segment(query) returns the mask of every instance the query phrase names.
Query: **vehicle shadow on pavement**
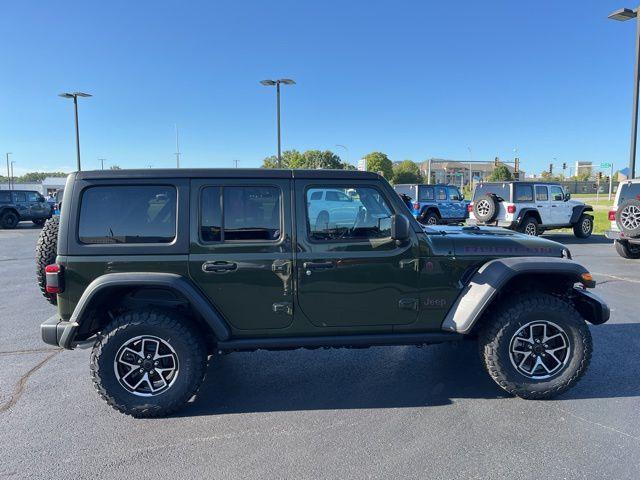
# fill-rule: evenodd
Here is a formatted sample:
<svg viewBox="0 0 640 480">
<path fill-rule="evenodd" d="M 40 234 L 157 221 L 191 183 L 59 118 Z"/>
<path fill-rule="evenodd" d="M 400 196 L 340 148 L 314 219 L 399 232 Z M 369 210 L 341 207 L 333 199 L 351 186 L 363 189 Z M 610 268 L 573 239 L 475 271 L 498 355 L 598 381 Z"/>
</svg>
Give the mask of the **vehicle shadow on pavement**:
<svg viewBox="0 0 640 480">
<path fill-rule="evenodd" d="M 379 347 L 362 350 L 300 350 L 277 352 L 238 353 L 212 357 L 205 381 L 196 399 L 176 415 L 183 417 L 234 413 L 338 409 L 431 407 L 450 404 L 457 398 L 497 399 L 510 397 L 488 377 L 483 368 L 474 341 L 457 344 L 433 345 L 425 348 L 407 347 Z M 572 389 L 556 399 L 560 400 L 640 396 L 640 356 L 635 354 L 640 348 L 640 323 L 608 324 L 591 327 L 594 343 L 594 354 L 587 375 Z"/>
<path fill-rule="evenodd" d="M 551 233 L 541 236 L 543 238 L 561 243 L 565 245 L 587 245 L 591 244 L 595 245 L 604 244 L 608 244 L 612 245 L 613 241 L 607 238 L 603 235 L 593 235 L 588 238 L 584 239 L 578 238 L 571 234 L 567 234 Z"/>
</svg>

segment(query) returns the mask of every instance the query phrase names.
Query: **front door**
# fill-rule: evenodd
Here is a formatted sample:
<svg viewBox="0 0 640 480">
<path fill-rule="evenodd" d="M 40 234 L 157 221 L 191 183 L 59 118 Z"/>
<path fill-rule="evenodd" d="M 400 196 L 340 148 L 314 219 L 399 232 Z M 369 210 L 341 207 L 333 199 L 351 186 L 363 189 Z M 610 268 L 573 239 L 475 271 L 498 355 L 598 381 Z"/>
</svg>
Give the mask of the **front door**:
<svg viewBox="0 0 640 480">
<path fill-rule="evenodd" d="M 419 304 L 418 275 L 418 253 L 417 238 L 414 233 L 411 240 L 399 246 L 391 237 L 391 214 L 408 214 L 398 202 L 390 201 L 389 193 L 365 181 L 296 180 L 296 229 L 297 239 L 296 268 L 298 311 L 308 321 L 319 327 L 380 327 L 413 323 L 417 318 Z M 337 192 L 344 203 L 338 206 L 326 200 L 328 192 Z"/>
<path fill-rule="evenodd" d="M 31 218 L 35 219 L 47 217 L 50 211 L 50 208 L 48 204 L 41 195 L 36 192 L 27 192 L 27 200 L 29 204 L 30 214 Z"/>
<path fill-rule="evenodd" d="M 191 248 L 189 258 L 189 268 L 191 279 L 205 292 L 233 329 L 258 331 L 285 328 L 292 322 L 293 307 L 292 278 L 292 234 L 290 192 L 290 179 L 251 180 L 217 179 L 198 179 L 191 182 Z"/>
<path fill-rule="evenodd" d="M 567 204 L 564 199 L 565 196 L 564 191 L 561 186 L 549 186 L 549 192 L 552 216 L 553 224 L 558 225 L 567 225 L 570 223 L 571 211 L 567 206 Z"/>
</svg>

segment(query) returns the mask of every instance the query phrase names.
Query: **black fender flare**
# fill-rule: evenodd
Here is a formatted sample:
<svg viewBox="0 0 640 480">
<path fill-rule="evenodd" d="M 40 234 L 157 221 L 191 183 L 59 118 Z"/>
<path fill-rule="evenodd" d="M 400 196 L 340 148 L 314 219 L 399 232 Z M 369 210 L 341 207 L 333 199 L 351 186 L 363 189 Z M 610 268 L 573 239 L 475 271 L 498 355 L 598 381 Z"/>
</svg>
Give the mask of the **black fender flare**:
<svg viewBox="0 0 640 480">
<path fill-rule="evenodd" d="M 521 227 L 524 220 L 527 216 L 533 216 L 537 220 L 539 224 L 542 224 L 542 220 L 539 211 L 535 208 L 523 208 L 518 212 L 518 216 L 516 220 L 516 227 Z"/>
<path fill-rule="evenodd" d="M 583 213 L 588 211 L 593 212 L 593 210 L 592 206 L 588 205 L 577 205 L 573 207 L 572 211 L 572 215 L 570 219 L 570 224 L 573 224 L 572 225 L 576 224 Z"/>
<path fill-rule="evenodd" d="M 425 215 L 429 213 L 429 211 L 432 211 L 437 214 L 439 218 L 442 218 L 442 216 L 437 205 L 433 204 L 429 205 L 425 205 L 422 209 L 420 213 L 420 218 L 424 217 Z"/>
<path fill-rule="evenodd" d="M 567 278 L 591 288 L 595 286 L 595 282 L 586 280 L 581 276 L 588 272 L 586 268 L 574 261 L 562 258 L 548 257 L 512 257 L 493 260 L 483 265 L 469 280 L 448 312 L 441 326 L 442 330 L 465 334 L 469 333 L 502 288 L 513 278 L 522 274 L 535 274 L 556 275 Z"/>
<path fill-rule="evenodd" d="M 69 327 L 65 328 L 59 343 L 63 348 L 70 348 L 79 329 L 87 319 L 87 315 L 94 301 L 99 301 L 101 294 L 105 293 L 111 289 L 123 287 L 158 287 L 172 290 L 178 293 L 187 300 L 191 306 L 204 320 L 218 340 L 222 341 L 230 339 L 230 330 L 222 316 L 206 297 L 187 279 L 181 275 L 168 273 L 128 272 L 130 273 L 110 273 L 98 277 L 90 283 L 84 291 L 69 320 Z"/>
</svg>

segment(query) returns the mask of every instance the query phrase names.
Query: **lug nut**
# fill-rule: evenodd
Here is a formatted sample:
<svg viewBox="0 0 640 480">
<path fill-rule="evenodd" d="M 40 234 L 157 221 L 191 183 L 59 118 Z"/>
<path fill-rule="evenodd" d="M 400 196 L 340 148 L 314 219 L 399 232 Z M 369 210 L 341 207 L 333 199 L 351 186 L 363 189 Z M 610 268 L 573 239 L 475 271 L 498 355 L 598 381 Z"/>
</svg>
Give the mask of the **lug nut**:
<svg viewBox="0 0 640 480">
<path fill-rule="evenodd" d="M 158 366 L 159 364 L 158 360 L 157 362 L 156 360 L 154 363 L 154 366 Z"/>
</svg>

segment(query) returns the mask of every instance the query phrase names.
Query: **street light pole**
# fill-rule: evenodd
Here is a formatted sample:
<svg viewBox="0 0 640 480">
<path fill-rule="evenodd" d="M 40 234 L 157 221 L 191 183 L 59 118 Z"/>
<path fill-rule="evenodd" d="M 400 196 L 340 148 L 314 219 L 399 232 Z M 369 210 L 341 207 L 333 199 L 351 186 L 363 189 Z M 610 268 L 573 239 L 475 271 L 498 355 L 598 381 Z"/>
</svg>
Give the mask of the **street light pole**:
<svg viewBox="0 0 640 480">
<path fill-rule="evenodd" d="M 97 159 L 101 162 L 101 170 L 104 170 L 104 161 L 107 159 L 101 158 Z"/>
<path fill-rule="evenodd" d="M 12 184 L 12 190 L 15 186 L 15 184 L 13 170 L 13 166 L 15 162 L 16 161 L 11 161 L 10 164 L 10 176 Z"/>
<path fill-rule="evenodd" d="M 640 85 L 640 18 L 638 15 L 639 7 L 634 10 L 626 8 L 619 9 L 610 14 L 608 18 L 620 21 L 624 21 L 635 18 L 636 20 L 636 50 L 634 76 L 634 87 L 632 115 L 630 147 L 629 170 L 629 178 L 635 178 L 635 167 L 636 161 L 637 139 L 638 113 L 638 97 Z"/>
<path fill-rule="evenodd" d="M 71 93 L 63 93 L 58 95 L 64 98 L 73 99 L 74 104 L 75 120 L 76 139 L 77 161 L 77 170 L 80 171 L 81 170 L 80 151 L 79 131 L 78 108 L 78 97 L 91 97 L 92 95 L 86 93 L 80 92 L 75 92 Z"/>
<path fill-rule="evenodd" d="M 7 173 L 7 178 L 9 191 L 10 190 L 12 190 L 11 179 L 10 166 L 9 155 L 13 154 L 10 152 L 6 152 Z"/>
<path fill-rule="evenodd" d="M 260 81 L 261 84 L 265 86 L 276 86 L 277 108 L 277 158 L 278 168 L 281 168 L 281 142 L 280 101 L 280 84 L 289 85 L 294 85 L 295 81 L 290 79 L 286 79 L 270 80 L 269 79 Z"/>
</svg>

